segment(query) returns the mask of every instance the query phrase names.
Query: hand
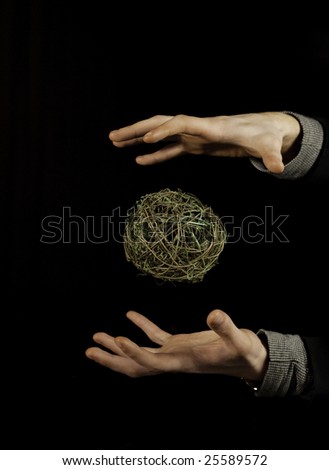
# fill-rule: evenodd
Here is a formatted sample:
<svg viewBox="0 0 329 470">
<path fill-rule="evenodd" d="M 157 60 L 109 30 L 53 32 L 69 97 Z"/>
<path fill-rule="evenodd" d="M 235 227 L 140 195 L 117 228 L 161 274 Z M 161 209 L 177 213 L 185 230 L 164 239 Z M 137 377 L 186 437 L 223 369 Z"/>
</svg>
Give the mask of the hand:
<svg viewBox="0 0 329 470">
<path fill-rule="evenodd" d="M 133 377 L 139 377 L 167 372 L 204 373 L 216 373 L 245 378 L 250 381 L 262 381 L 267 365 L 267 350 L 256 334 L 246 329 L 238 329 L 227 314 L 220 310 L 214 310 L 207 316 L 207 323 L 210 328 L 209 330 L 190 334 L 182 334 L 172 335 L 162 330 L 156 325 L 141 314 L 131 311 L 127 313 L 127 317 L 143 331 L 158 347 L 141 347 L 125 337 L 119 337 L 115 338 L 105 333 L 96 333 L 93 338 L 95 342 L 111 351 L 111 353 L 97 347 L 90 347 L 86 352 L 87 357 L 112 370 Z"/>
<path fill-rule="evenodd" d="M 299 123 L 293 116 L 278 112 L 265 112 L 263 113 L 245 114 L 229 116 L 221 116 L 202 118 L 182 115 L 172 116 L 155 116 L 126 127 L 110 132 L 109 137 L 116 147 L 124 147 L 142 143 L 150 144 L 170 140 L 174 142 L 159 150 L 136 158 L 137 164 L 146 165 L 162 162 L 184 154 L 203 154 L 228 157 L 253 157 L 262 159 L 267 169 L 273 173 L 281 173 L 284 169 L 284 164 L 297 154 L 301 131 Z"/>
</svg>

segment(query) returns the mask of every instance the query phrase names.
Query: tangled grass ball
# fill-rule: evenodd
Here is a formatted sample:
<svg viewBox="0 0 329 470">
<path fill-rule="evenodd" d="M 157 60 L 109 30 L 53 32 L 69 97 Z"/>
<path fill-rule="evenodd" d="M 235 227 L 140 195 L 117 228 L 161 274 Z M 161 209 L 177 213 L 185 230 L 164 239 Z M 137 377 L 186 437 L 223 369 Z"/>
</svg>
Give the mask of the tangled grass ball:
<svg viewBox="0 0 329 470">
<path fill-rule="evenodd" d="M 155 278 L 167 281 L 177 282 L 186 281 L 195 283 L 202 281 L 206 273 L 217 264 L 218 258 L 224 247 L 226 240 L 226 230 L 220 219 L 210 207 L 204 205 L 196 196 L 177 190 L 164 189 L 157 192 L 148 194 L 142 197 L 128 213 L 125 226 L 124 239 L 124 248 L 126 259 L 134 264 L 137 269 L 142 273 L 151 275 Z"/>
</svg>

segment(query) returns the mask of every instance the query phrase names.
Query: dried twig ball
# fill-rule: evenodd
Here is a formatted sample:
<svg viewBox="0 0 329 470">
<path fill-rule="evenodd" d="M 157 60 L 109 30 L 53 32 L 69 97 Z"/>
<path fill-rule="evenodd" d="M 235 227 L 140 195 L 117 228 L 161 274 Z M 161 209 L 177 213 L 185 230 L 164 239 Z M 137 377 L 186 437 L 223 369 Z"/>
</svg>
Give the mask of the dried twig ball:
<svg viewBox="0 0 329 470">
<path fill-rule="evenodd" d="M 125 226 L 124 239 L 124 249 L 127 260 L 133 263 L 138 270 L 142 273 L 151 275 L 155 278 L 168 281 L 181 281 L 198 282 L 202 281 L 206 273 L 217 264 L 218 258 L 224 247 L 226 240 L 226 230 L 220 219 L 210 207 L 204 205 L 196 196 L 177 190 L 164 189 L 157 192 L 148 194 L 140 198 L 128 213 Z"/>
</svg>

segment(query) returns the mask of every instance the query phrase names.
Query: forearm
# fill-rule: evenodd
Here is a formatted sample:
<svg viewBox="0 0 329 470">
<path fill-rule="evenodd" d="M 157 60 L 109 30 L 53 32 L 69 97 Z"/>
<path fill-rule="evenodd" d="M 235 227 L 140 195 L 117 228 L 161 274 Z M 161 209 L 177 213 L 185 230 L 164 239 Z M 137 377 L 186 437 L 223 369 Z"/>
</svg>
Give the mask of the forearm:
<svg viewBox="0 0 329 470">
<path fill-rule="evenodd" d="M 261 384 L 254 393 L 259 397 L 271 397 L 276 396 L 280 397 L 296 395 L 302 395 L 308 388 L 312 381 L 312 376 L 310 371 L 308 357 L 303 340 L 298 335 L 282 334 L 264 330 L 260 330 L 257 334 L 268 347 L 268 367 L 264 378 Z"/>
</svg>

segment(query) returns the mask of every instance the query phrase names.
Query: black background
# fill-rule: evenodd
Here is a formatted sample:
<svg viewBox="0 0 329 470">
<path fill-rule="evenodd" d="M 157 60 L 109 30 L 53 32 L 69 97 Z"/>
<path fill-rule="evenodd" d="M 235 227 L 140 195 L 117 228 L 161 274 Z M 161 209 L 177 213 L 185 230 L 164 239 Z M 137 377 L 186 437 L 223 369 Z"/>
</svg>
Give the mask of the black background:
<svg viewBox="0 0 329 470">
<path fill-rule="evenodd" d="M 328 108 L 326 93 L 329 67 L 329 34 L 311 14 L 307 21 L 276 18 L 263 12 L 257 22 L 251 12 L 226 12 L 193 10 L 178 12 L 167 4 L 145 9 L 141 5 L 114 7 L 109 1 L 89 4 L 4 1 L 1 7 L 1 43 L 2 211 L 2 260 L 3 276 L 1 380 L 3 448 L 92 449 L 202 448 L 206 449 L 323 447 L 323 436 L 318 426 L 326 411 L 298 399 L 255 399 L 241 380 L 224 377 L 175 375 L 132 379 L 117 374 L 88 360 L 84 354 L 97 330 L 126 335 L 141 343 L 147 340 L 124 316 L 130 308 L 141 312 L 170 332 L 190 332 L 206 329 L 206 315 L 214 308 L 223 308 L 239 326 L 256 330 L 261 327 L 285 333 L 318 334 L 322 327 L 314 315 L 315 310 L 324 319 L 325 280 L 317 271 L 326 234 L 323 228 L 323 191 L 301 182 L 284 182 L 258 173 L 247 160 L 231 160 L 189 156 L 154 167 L 139 167 L 133 159 L 142 149 L 115 149 L 108 139 L 109 131 L 155 114 L 188 114 L 202 116 L 273 110 L 292 110 L 309 115 L 326 115 Z M 265 206 L 273 206 L 275 215 L 289 214 L 284 231 L 291 243 L 227 244 L 218 264 L 200 285 L 158 285 L 152 278 L 138 277 L 134 267 L 126 262 L 118 234 L 118 219 L 114 219 L 115 237 L 102 244 L 78 243 L 73 230 L 72 243 L 41 244 L 41 219 L 50 215 L 61 216 L 63 207 L 85 220 L 87 216 L 111 216 L 118 207 L 123 216 L 140 196 L 166 187 L 192 192 L 221 215 L 232 215 L 238 226 L 248 214 L 263 217 Z"/>
</svg>

